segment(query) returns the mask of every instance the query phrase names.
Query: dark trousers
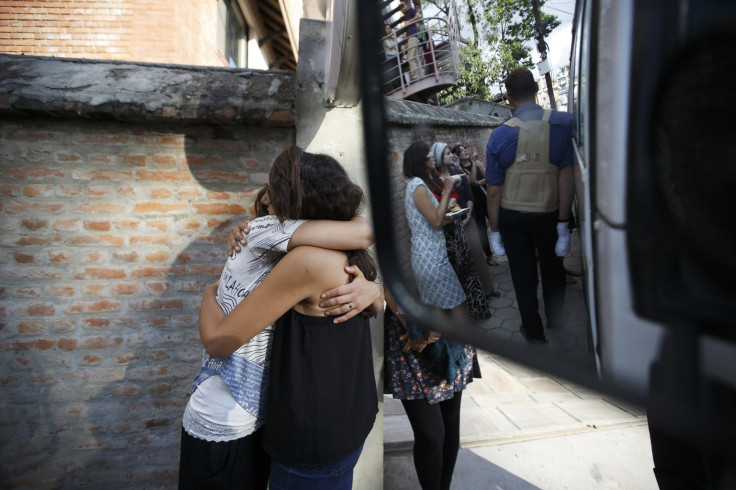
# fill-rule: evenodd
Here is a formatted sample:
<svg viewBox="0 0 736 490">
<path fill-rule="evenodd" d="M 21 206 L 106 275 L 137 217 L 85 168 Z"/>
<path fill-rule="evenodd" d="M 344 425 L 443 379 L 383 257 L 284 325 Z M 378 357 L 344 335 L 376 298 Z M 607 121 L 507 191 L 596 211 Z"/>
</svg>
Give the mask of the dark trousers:
<svg viewBox="0 0 736 490">
<path fill-rule="evenodd" d="M 492 253 L 490 246 L 488 235 L 488 229 L 486 224 L 487 212 L 487 199 L 486 194 L 480 187 L 472 186 L 474 202 L 473 218 L 481 240 L 481 245 L 486 256 L 490 257 Z"/>
<path fill-rule="evenodd" d="M 555 255 L 554 249 L 557 239 L 557 212 L 547 213 L 525 213 L 501 208 L 499 215 L 499 229 L 507 254 L 512 279 L 523 326 L 530 337 L 539 339 L 544 338 L 544 328 L 538 309 L 537 291 L 538 287 L 538 275 L 536 255 L 538 254 L 541 272 L 543 297 L 548 326 L 558 326 L 562 321 L 563 306 L 566 281 L 563 259 Z"/>
<path fill-rule="evenodd" d="M 460 439 L 460 411 L 462 395 L 462 390 L 455 393 L 453 398 L 431 405 L 425 399 L 409 400 L 401 400 L 414 433 L 414 445 L 413 452 L 415 469 L 421 486 L 423 490 L 449 490 L 459 449 Z"/>
<path fill-rule="evenodd" d="M 267 487 L 271 463 L 271 459 L 262 447 L 263 426 L 251 435 L 233 441 L 217 442 L 205 441 L 191 436 L 182 427 L 179 476 L 179 489 L 201 490 L 206 489 L 224 489 L 265 490 Z"/>
</svg>

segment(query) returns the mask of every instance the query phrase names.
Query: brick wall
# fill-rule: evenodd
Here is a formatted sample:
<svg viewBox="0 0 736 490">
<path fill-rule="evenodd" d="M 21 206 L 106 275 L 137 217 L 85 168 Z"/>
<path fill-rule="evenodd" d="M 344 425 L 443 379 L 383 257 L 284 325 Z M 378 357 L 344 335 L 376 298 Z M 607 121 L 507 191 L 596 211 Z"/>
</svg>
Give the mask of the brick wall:
<svg viewBox="0 0 736 490">
<path fill-rule="evenodd" d="M 216 17 L 217 0 L 37 0 L 33 1 L 1 0 L 0 5 L 0 53 L 92 59 L 119 60 L 210 66 L 227 66 L 226 62 L 216 48 Z"/>
<path fill-rule="evenodd" d="M 266 181 L 269 164 L 284 146 L 294 142 L 294 77 L 293 73 L 215 70 L 117 63 L 85 63 L 27 57 L 0 56 L 0 209 L 0 460 L 0 487 L 47 488 L 86 486 L 93 488 L 172 488 L 176 487 L 181 420 L 188 389 L 201 361 L 196 320 L 203 286 L 218 277 L 225 260 L 225 233 L 235 216 L 249 215 L 253 192 Z"/>
</svg>

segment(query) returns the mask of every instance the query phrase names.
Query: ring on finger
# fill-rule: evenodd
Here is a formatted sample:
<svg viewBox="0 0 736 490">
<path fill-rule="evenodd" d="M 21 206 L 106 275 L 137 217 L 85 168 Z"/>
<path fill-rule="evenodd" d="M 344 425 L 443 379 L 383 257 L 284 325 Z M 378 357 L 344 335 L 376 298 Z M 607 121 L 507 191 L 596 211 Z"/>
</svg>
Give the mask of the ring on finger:
<svg viewBox="0 0 736 490">
<path fill-rule="evenodd" d="M 346 304 L 348 305 L 349 310 L 352 310 L 353 307 L 351 303 Z"/>
</svg>

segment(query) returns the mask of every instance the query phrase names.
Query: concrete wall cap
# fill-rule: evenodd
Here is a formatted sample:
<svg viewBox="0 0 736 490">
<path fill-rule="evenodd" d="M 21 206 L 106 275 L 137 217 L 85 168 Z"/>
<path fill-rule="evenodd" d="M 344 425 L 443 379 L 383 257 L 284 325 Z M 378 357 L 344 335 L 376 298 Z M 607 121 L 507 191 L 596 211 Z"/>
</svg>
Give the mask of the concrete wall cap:
<svg viewBox="0 0 736 490">
<path fill-rule="evenodd" d="M 457 110 L 388 97 L 386 97 L 384 106 L 386 118 L 389 123 L 399 125 L 424 125 L 445 126 L 496 127 L 502 124 L 503 119 L 498 117 L 468 113 Z"/>
<path fill-rule="evenodd" d="M 60 117 L 104 118 L 137 121 L 157 121 L 275 126 L 295 126 L 294 102 L 296 91 L 296 72 L 281 70 L 256 70 L 79 59 L 0 55 L 0 114 L 44 114 Z"/>
</svg>

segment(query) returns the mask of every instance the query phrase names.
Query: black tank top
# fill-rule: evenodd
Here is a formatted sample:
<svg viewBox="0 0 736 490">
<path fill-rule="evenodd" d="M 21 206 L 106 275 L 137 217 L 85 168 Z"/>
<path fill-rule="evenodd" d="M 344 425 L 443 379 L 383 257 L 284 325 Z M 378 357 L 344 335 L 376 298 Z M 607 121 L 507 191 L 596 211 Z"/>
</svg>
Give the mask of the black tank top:
<svg viewBox="0 0 736 490">
<path fill-rule="evenodd" d="M 379 407 L 374 377 L 369 323 L 360 314 L 341 324 L 334 324 L 332 317 L 307 316 L 292 309 L 276 322 L 270 370 L 266 421 L 263 444 L 265 449 L 275 461 L 294 466 L 321 466 L 337 463 L 357 450 L 362 445 L 373 425 Z"/>
</svg>

